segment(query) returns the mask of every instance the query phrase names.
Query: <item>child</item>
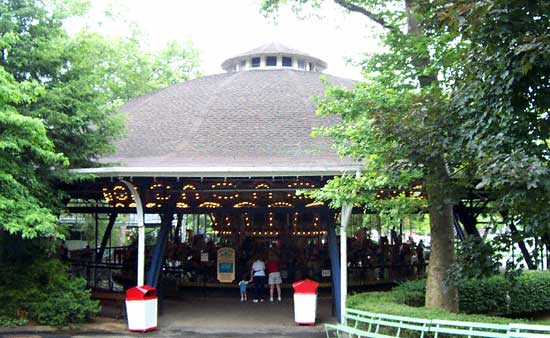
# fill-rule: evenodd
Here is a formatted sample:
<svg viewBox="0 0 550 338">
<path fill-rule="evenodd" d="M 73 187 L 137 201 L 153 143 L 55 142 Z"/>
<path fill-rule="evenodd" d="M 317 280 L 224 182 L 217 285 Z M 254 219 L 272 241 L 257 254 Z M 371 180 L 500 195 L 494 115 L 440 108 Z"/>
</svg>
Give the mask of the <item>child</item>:
<svg viewBox="0 0 550 338">
<path fill-rule="evenodd" d="M 246 290 L 248 282 L 249 283 L 246 277 L 247 277 L 246 274 L 243 274 L 242 279 L 238 284 L 240 289 L 241 302 L 246 301 L 247 301 L 247 295 Z"/>
</svg>

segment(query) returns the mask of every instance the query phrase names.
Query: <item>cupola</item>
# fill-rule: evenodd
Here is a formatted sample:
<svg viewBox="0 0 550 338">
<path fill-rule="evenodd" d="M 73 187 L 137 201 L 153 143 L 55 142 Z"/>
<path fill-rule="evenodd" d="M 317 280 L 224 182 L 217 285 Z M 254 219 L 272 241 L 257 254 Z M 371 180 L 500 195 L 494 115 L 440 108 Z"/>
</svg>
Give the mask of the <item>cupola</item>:
<svg viewBox="0 0 550 338">
<path fill-rule="evenodd" d="M 306 53 L 288 47 L 278 43 L 266 44 L 242 54 L 232 57 L 224 61 L 221 66 L 227 72 L 234 72 L 250 70 L 258 70 L 285 69 L 285 68 L 310 72 L 321 72 L 327 68 L 327 64 L 323 61 Z"/>
</svg>

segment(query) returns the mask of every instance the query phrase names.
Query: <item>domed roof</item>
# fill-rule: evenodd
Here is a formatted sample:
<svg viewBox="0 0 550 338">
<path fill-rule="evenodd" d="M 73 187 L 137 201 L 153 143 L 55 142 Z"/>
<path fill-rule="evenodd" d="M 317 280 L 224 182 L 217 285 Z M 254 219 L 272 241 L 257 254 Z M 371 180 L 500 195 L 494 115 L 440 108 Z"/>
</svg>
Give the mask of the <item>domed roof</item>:
<svg viewBox="0 0 550 338">
<path fill-rule="evenodd" d="M 117 152 L 102 159 L 101 162 L 117 163 L 118 167 L 100 168 L 88 171 L 104 176 L 183 176 L 187 173 L 213 172 L 228 173 L 220 176 L 259 176 L 248 172 L 265 172 L 265 176 L 292 176 L 304 172 L 312 172 L 329 175 L 348 170 L 356 170 L 357 164 L 348 159 L 343 159 L 338 156 L 329 139 L 322 137 L 311 137 L 312 128 L 335 123 L 335 117 L 320 117 L 315 114 L 316 106 L 312 100 L 313 96 L 323 96 L 325 89 L 318 73 L 286 69 L 274 69 L 269 71 L 261 70 L 227 73 L 202 77 L 150 93 L 131 100 L 122 107 L 121 111 L 127 115 L 127 136 L 116 143 Z M 332 84 L 350 88 L 354 81 L 327 75 L 326 79 Z"/>
<path fill-rule="evenodd" d="M 311 63 L 312 67 L 307 69 L 310 71 L 320 72 L 327 68 L 327 63 L 318 58 L 310 55 L 304 52 L 286 46 L 282 44 L 273 42 L 273 43 L 264 44 L 247 52 L 236 55 L 224 61 L 221 66 L 225 71 L 233 71 L 237 70 L 237 66 L 242 62 L 247 63 L 252 57 L 273 56 L 285 56 L 294 59 L 294 62 L 290 63 L 288 67 L 300 68 L 302 67 L 298 67 L 298 60 L 302 61 L 304 65 L 302 69 L 306 70 L 306 64 Z M 249 69 L 252 67 L 246 67 Z"/>
</svg>

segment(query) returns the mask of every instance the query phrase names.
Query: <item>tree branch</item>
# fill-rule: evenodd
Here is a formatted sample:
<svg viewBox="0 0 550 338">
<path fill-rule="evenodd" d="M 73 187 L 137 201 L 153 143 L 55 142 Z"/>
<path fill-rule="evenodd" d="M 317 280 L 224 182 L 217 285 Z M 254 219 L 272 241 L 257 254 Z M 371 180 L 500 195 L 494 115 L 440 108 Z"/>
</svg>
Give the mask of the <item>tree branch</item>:
<svg viewBox="0 0 550 338">
<path fill-rule="evenodd" d="M 383 27 L 390 30 L 395 30 L 395 27 L 389 24 L 382 18 L 374 13 L 371 12 L 364 8 L 349 2 L 345 0 L 334 0 L 334 2 L 350 11 L 355 12 L 362 14 L 366 16 L 373 21 L 377 23 Z"/>
</svg>

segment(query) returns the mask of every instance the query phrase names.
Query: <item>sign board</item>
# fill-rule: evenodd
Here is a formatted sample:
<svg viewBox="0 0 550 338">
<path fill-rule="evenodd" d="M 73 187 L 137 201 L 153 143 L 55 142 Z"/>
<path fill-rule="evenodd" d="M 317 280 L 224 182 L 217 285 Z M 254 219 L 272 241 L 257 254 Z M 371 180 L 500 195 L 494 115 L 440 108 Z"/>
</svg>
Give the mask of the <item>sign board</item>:
<svg viewBox="0 0 550 338">
<path fill-rule="evenodd" d="M 235 251 L 233 248 L 225 247 L 217 250 L 217 278 L 219 282 L 224 283 L 232 283 L 235 279 Z"/>
<path fill-rule="evenodd" d="M 322 272 L 322 277 L 330 277 L 331 275 L 331 270 L 329 269 L 323 269 Z"/>
<path fill-rule="evenodd" d="M 209 260 L 209 256 L 208 252 L 204 253 L 201 253 L 201 262 L 208 262 Z"/>
</svg>

